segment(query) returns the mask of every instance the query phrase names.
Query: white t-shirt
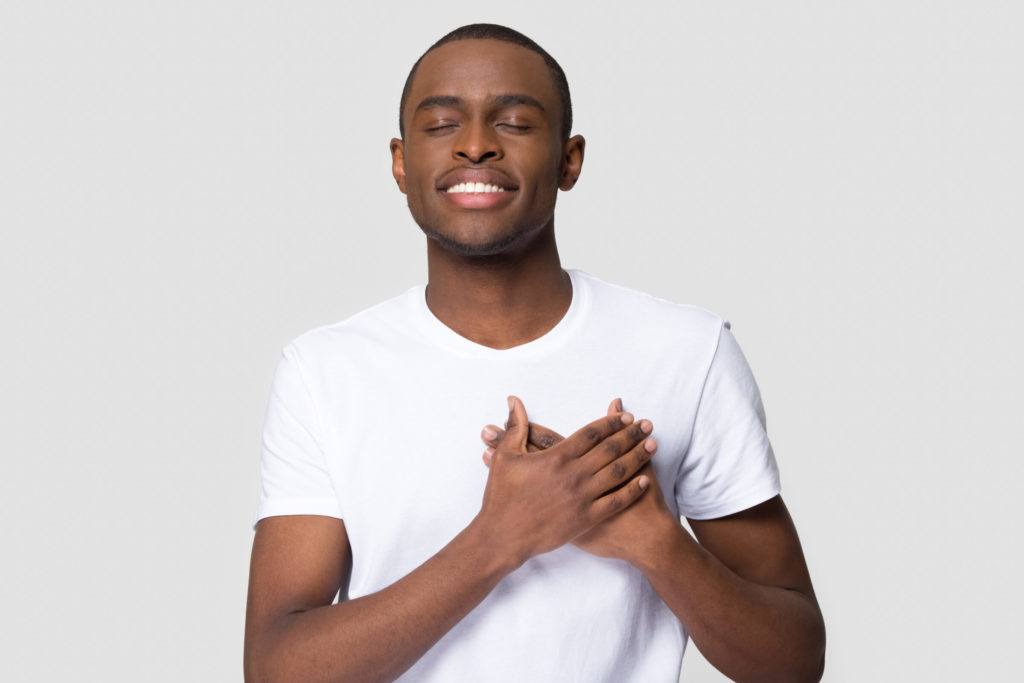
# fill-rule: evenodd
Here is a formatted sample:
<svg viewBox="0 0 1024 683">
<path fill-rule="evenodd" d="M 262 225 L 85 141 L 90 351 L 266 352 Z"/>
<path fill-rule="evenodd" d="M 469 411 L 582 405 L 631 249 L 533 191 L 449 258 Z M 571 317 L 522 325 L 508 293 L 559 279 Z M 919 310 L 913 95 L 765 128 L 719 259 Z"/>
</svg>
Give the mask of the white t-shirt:
<svg viewBox="0 0 1024 683">
<path fill-rule="evenodd" d="M 469 524 L 479 511 L 488 471 L 481 458 L 480 428 L 507 419 L 506 395 L 520 396 L 531 420 L 565 435 L 604 415 L 611 400 L 621 396 L 625 410 L 652 421 L 659 448 L 652 463 L 671 510 L 694 519 L 715 518 L 744 510 L 779 493 L 779 482 L 759 393 L 746 361 L 724 321 L 711 313 L 610 285 L 580 271 L 570 271 L 574 297 L 564 318 L 542 338 L 504 351 L 481 346 L 453 332 L 429 312 L 423 285 L 338 323 L 306 333 L 286 347 L 274 380 L 264 432 L 260 518 L 279 515 L 312 514 L 343 518 L 354 558 L 348 597 L 361 597 L 390 585 L 427 560 Z M 687 635 L 642 574 L 623 561 L 594 557 L 570 545 L 531 559 L 509 576 L 399 680 L 406 681 L 520 681 L 676 683 Z"/>
</svg>

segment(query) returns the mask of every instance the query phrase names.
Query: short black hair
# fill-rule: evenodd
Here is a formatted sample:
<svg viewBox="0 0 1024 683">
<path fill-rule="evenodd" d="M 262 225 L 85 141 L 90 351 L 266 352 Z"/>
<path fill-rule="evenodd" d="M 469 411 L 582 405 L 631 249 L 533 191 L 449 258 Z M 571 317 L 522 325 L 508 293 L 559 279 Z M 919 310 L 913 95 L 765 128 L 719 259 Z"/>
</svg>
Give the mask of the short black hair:
<svg viewBox="0 0 1024 683">
<path fill-rule="evenodd" d="M 422 60 L 427 54 L 445 44 L 461 40 L 484 39 L 506 42 L 524 47 L 536 53 L 542 57 L 548 69 L 562 106 L 562 122 L 561 131 L 563 139 L 568 139 L 572 128 L 572 106 L 568 83 L 563 69 L 553 57 L 529 37 L 515 30 L 501 25 L 480 23 L 463 26 L 448 33 L 432 45 L 413 65 L 406 80 L 401 96 L 399 114 L 399 126 L 400 134 L 404 139 L 404 127 L 403 114 L 415 75 Z"/>
</svg>

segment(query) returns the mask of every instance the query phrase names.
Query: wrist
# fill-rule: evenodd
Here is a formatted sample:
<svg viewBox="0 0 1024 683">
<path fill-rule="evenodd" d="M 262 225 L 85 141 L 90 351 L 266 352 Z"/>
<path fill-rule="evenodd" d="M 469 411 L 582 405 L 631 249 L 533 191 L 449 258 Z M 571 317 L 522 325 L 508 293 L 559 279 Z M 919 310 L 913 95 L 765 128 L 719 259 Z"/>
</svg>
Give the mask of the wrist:
<svg viewBox="0 0 1024 683">
<path fill-rule="evenodd" d="M 492 572 L 502 577 L 513 572 L 525 563 L 529 555 L 503 541 L 500 534 L 495 533 L 495 525 L 490 523 L 479 513 L 470 523 L 462 533 L 466 540 L 476 551 L 480 557 L 481 564 L 488 572 Z"/>
<path fill-rule="evenodd" d="M 673 558 L 681 550 L 685 550 L 692 545 L 696 547 L 697 543 L 680 522 L 669 514 L 659 515 L 657 519 L 649 528 L 649 533 L 644 534 L 643 540 L 634 546 L 635 550 L 630 557 L 624 558 L 637 569 L 646 574 L 653 571 L 658 571 L 663 566 L 678 566 Z"/>
</svg>

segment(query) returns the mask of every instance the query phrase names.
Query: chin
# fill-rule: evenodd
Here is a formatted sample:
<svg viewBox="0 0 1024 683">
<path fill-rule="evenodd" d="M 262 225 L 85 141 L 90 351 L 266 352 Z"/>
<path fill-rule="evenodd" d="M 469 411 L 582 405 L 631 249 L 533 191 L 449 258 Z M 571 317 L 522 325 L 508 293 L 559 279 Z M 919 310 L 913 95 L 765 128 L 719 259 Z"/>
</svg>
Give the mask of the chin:
<svg viewBox="0 0 1024 683">
<path fill-rule="evenodd" d="M 486 242 L 467 241 L 421 226 L 424 233 L 445 251 L 458 256 L 471 258 L 496 256 L 506 253 L 522 242 L 525 236 L 520 233 L 514 233 Z"/>
</svg>

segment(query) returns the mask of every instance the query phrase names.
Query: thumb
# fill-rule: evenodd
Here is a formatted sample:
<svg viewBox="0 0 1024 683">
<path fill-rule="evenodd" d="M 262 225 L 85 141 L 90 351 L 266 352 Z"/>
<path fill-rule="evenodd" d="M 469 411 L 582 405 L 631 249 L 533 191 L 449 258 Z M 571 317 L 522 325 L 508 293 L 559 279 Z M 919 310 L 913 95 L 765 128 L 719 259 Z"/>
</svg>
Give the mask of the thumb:
<svg viewBox="0 0 1024 683">
<path fill-rule="evenodd" d="M 506 432 L 501 441 L 520 452 L 525 452 L 528 438 L 529 426 L 525 407 L 520 399 L 514 396 L 508 396 L 509 415 L 506 427 Z"/>
<path fill-rule="evenodd" d="M 623 412 L 623 407 L 621 398 L 616 398 L 610 403 L 608 410 L 608 417 L 617 414 L 615 413 Z"/>
</svg>

